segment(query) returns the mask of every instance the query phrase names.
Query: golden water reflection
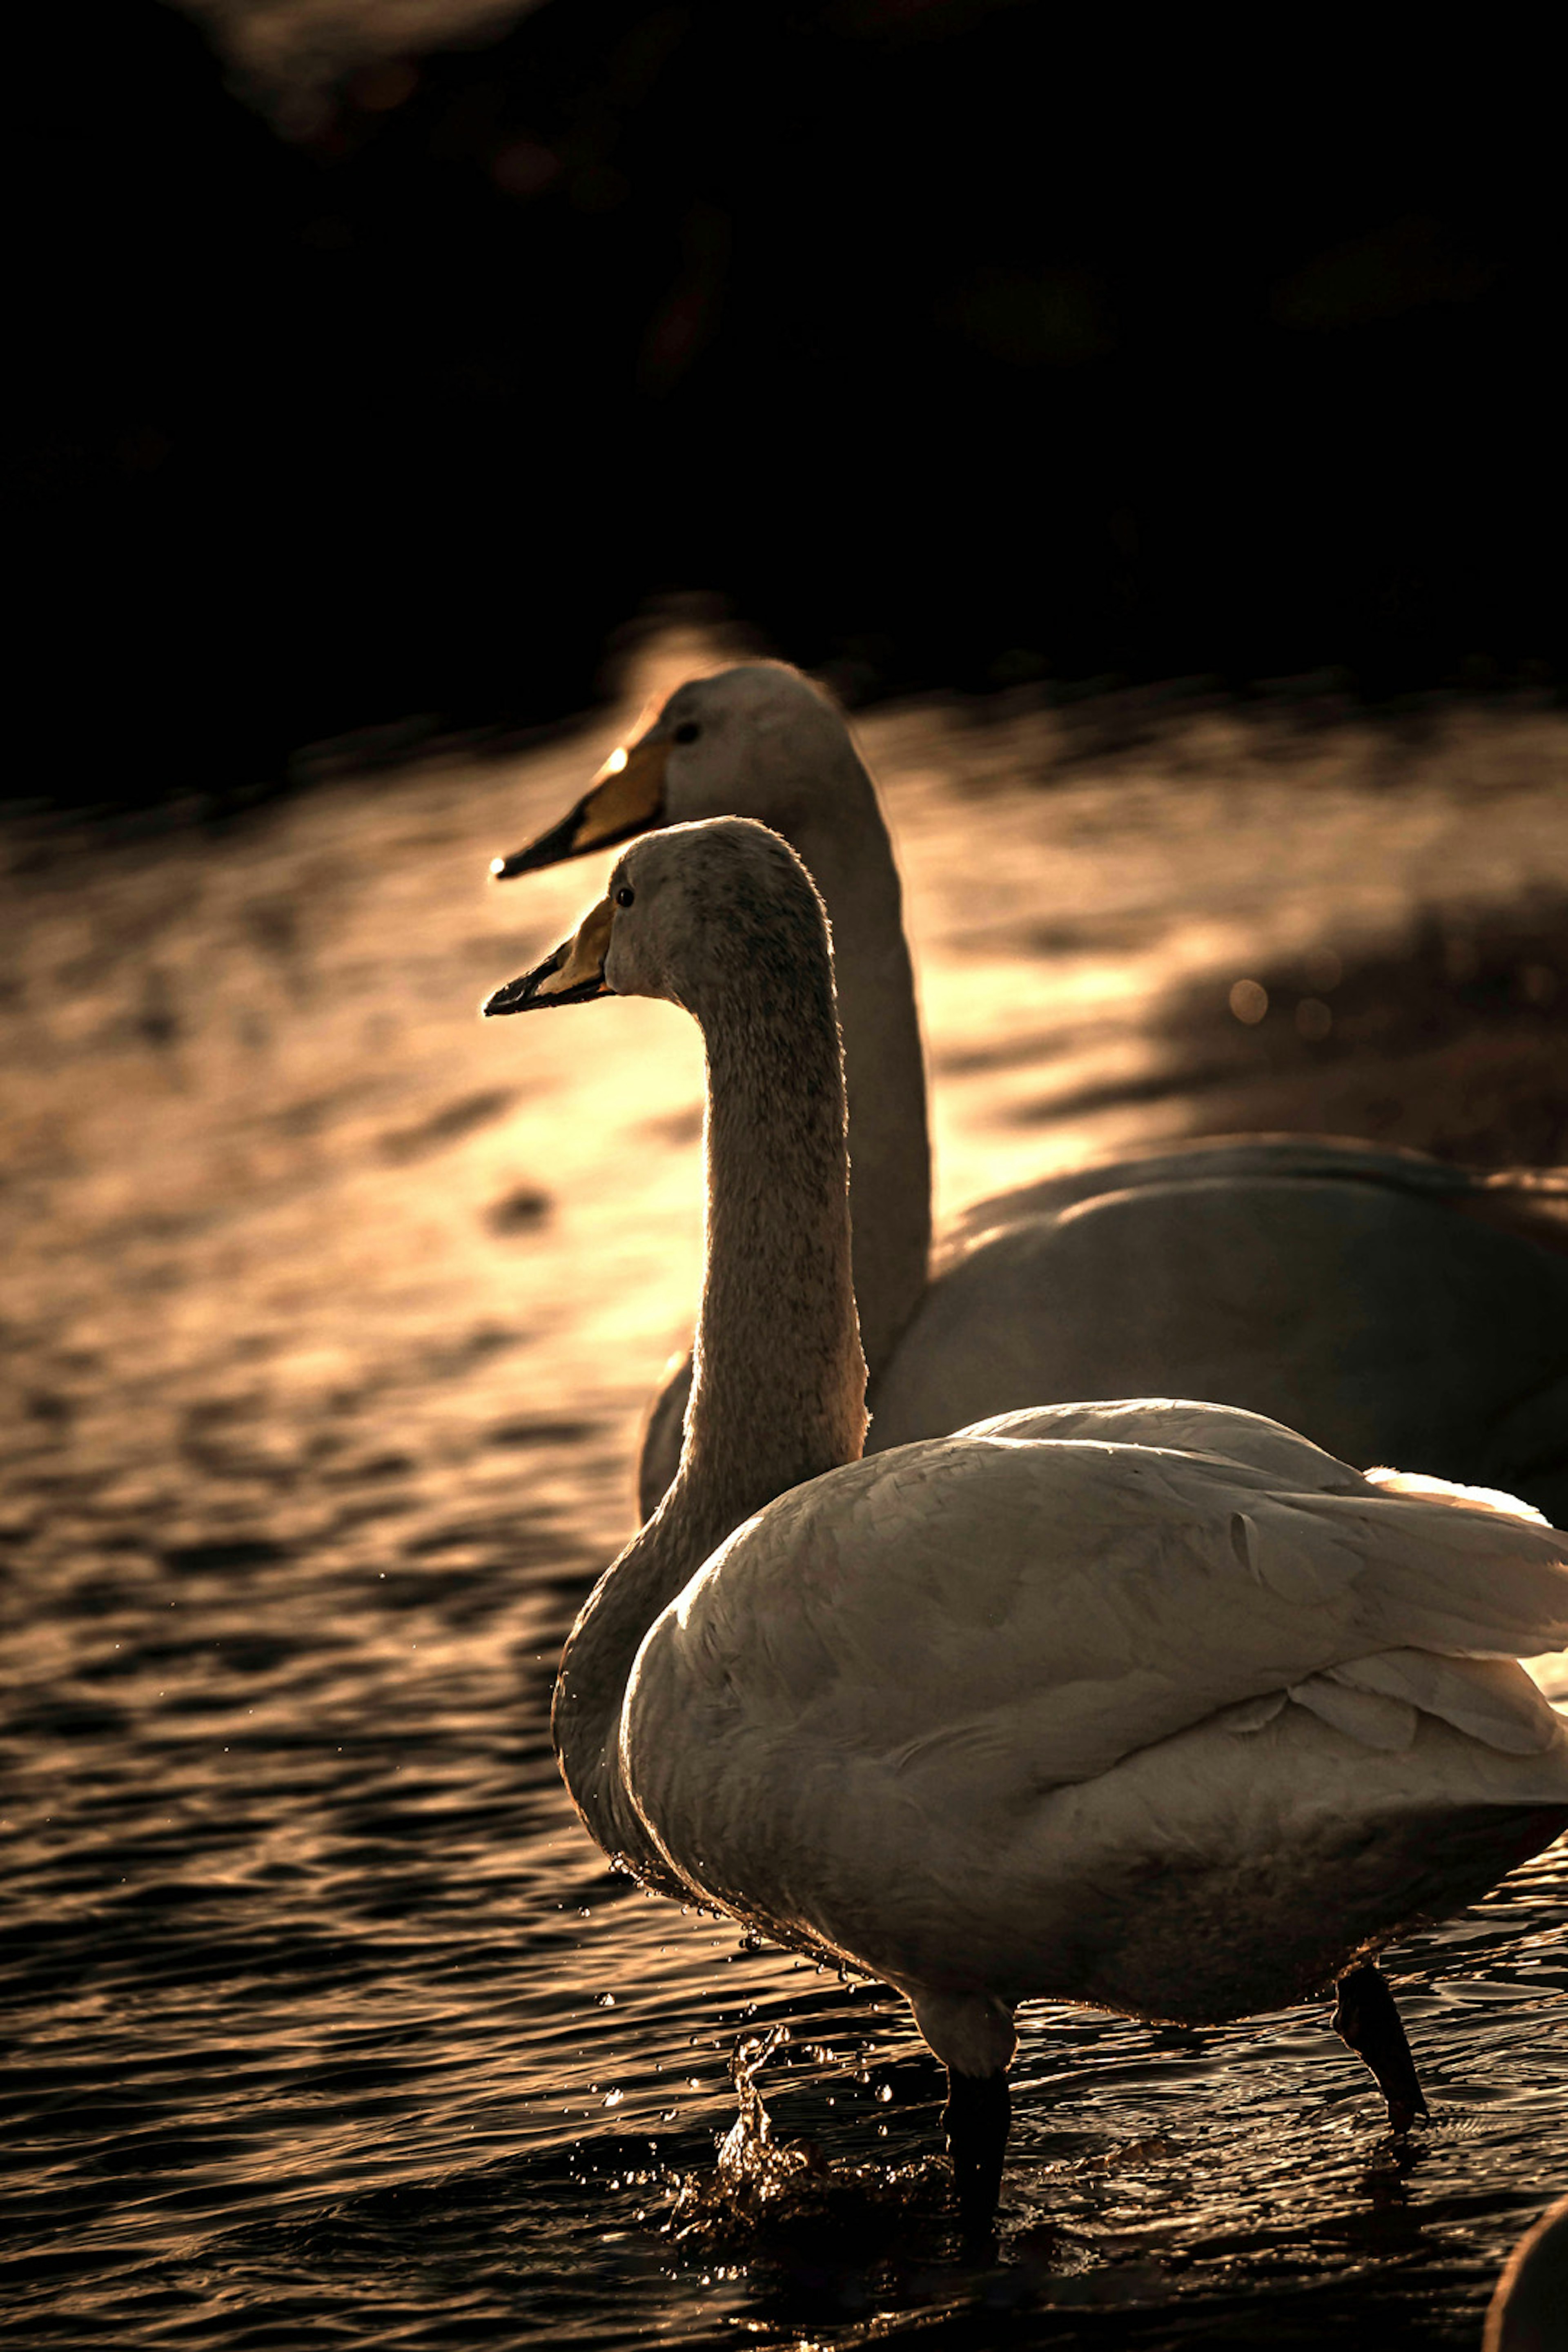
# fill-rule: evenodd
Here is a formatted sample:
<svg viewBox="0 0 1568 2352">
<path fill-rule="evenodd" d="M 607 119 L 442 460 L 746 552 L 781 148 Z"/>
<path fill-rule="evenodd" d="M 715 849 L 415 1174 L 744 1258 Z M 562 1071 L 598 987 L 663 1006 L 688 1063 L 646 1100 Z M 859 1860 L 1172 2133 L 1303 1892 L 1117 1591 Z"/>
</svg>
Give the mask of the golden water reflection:
<svg viewBox="0 0 1568 2352">
<path fill-rule="evenodd" d="M 522 758 L 337 780 L 226 832 L 117 841 L 14 830 L 0 890 L 0 1048 L 6 1101 L 3 1622 L 11 1853 L 12 2232 L 37 2252 L 28 2306 L 56 2337 L 68 2310 L 134 2341 L 154 2305 L 195 2345 L 292 2308 L 363 2341 L 457 2342 L 517 2335 L 847 2341 L 931 2322 L 988 2342 L 1003 2311 L 1048 2303 L 1060 2342 L 1114 2309 L 1121 2342 L 1157 2344 L 1185 2309 L 1240 2325 L 1265 2304 L 1464 2341 L 1506 2242 L 1567 2175 L 1563 1855 L 1545 1856 L 1473 1916 L 1401 1953 L 1402 2000 L 1440 2107 L 1420 2162 L 1406 2176 L 1378 2152 L 1371 2097 L 1319 2018 L 1300 2011 L 1200 2036 L 1157 2035 L 1075 2011 L 1032 2011 L 1019 2063 L 1007 2293 L 959 2284 L 938 2242 L 832 2269 L 828 2286 L 670 2246 L 660 2222 L 734 2114 L 727 2065 L 736 2036 L 788 2019 L 795 2034 L 763 2084 L 780 2128 L 869 2166 L 935 2147 L 939 2080 L 900 2010 L 609 1880 L 569 1815 L 547 1748 L 551 1663 L 585 1581 L 626 1534 L 636 1419 L 697 1290 L 700 1058 L 694 1030 L 668 1007 L 606 1002 L 560 1022 L 481 1024 L 480 999 L 560 940 L 602 889 L 610 856 L 495 888 L 487 861 L 561 815 L 636 713 L 627 709 Z M 1503 1159 L 1563 1157 L 1568 722 L 1529 708 L 1435 713 L 1424 731 L 1212 709 L 1150 721 L 929 704 L 870 713 L 860 729 L 903 863 L 933 1071 L 941 1213 L 1105 1148 L 1257 1124 L 1324 1125 Z M 1256 1022 L 1230 1009 L 1240 981 L 1269 997 Z"/>
</svg>

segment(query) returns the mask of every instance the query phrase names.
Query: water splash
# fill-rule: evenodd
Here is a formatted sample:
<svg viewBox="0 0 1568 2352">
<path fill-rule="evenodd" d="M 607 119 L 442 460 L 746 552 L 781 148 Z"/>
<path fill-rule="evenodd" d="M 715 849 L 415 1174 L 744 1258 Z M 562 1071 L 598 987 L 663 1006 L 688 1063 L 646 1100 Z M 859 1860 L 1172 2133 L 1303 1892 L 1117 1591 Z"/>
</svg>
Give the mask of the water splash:
<svg viewBox="0 0 1568 2352">
<path fill-rule="evenodd" d="M 892 2166 L 830 2160 L 813 2140 L 779 2141 L 756 2079 L 769 2061 L 791 2038 L 789 2026 L 779 2021 L 762 2033 L 744 2036 L 736 2043 L 729 2067 L 738 2103 L 737 2117 L 721 2143 L 713 2174 L 684 2179 L 666 2228 L 681 2244 L 734 2259 L 742 2247 L 747 2259 L 773 2259 L 787 2266 L 854 2249 L 857 2260 L 892 2251 L 917 2222 L 928 2240 L 932 2221 L 947 2228 L 951 2184 L 946 2162 L 932 2156 Z"/>
<path fill-rule="evenodd" d="M 755 2219 L 801 2186 L 808 2177 L 824 2178 L 828 2168 L 820 2150 L 811 2142 L 777 2143 L 773 2126 L 755 2077 L 775 2051 L 791 2039 L 789 2027 L 780 2021 L 760 2035 L 742 2038 L 731 2056 L 730 2074 L 738 2099 L 738 2116 L 719 2148 L 717 2175 L 731 2205 Z"/>
</svg>

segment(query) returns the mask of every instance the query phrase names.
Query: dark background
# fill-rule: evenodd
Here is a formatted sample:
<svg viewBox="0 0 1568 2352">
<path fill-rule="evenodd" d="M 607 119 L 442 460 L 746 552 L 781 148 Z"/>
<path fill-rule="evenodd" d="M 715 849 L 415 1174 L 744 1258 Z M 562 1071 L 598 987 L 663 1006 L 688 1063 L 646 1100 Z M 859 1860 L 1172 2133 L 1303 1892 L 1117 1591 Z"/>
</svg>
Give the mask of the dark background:
<svg viewBox="0 0 1568 2352">
<path fill-rule="evenodd" d="M 351 733 L 367 753 L 447 730 L 546 724 L 602 691 L 605 644 L 654 599 L 698 592 L 860 698 L 912 687 L 1085 686 L 1205 675 L 1235 688 L 1331 667 L 1367 697 L 1562 682 L 1562 203 L 1556 68 L 1504 18 L 1383 28 L 1302 11 L 1268 19 L 1048 7 L 1028 0 L 548 0 L 497 37 L 358 65 L 315 109 L 266 112 L 185 17 L 143 0 L 90 13 L 61 1 L 13 84 L 16 375 L 25 400 L 9 446 L 19 625 L 10 793 L 29 800 L 243 795 L 284 777 L 300 747 Z"/>
</svg>

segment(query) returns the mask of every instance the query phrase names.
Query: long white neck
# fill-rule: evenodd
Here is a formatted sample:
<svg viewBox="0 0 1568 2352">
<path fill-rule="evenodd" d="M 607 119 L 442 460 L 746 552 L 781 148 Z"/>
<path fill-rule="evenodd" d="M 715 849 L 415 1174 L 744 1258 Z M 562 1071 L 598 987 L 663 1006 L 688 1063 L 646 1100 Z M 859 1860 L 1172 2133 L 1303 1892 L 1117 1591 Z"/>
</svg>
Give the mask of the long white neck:
<svg viewBox="0 0 1568 2352">
<path fill-rule="evenodd" d="M 566 1784 L 596 1842 L 658 1883 L 670 1883 L 621 1784 L 618 1723 L 628 1675 L 647 1629 L 725 1537 L 780 1492 L 860 1454 L 865 1433 L 865 1366 L 857 1327 L 847 1180 L 844 1095 L 828 957 L 816 916 L 815 963 L 784 978 L 763 958 L 735 957 L 705 1001 L 690 1003 L 703 1030 L 708 1066 L 706 1273 L 680 1470 L 658 1510 L 600 1580 L 568 1639 L 555 1693 L 552 1724 Z"/>
<path fill-rule="evenodd" d="M 855 1276 L 863 1345 L 873 1382 L 888 1362 L 927 1285 L 931 1247 L 931 1164 L 924 1065 L 912 971 L 903 928 L 900 883 L 870 779 L 847 744 L 847 774 L 830 806 L 816 794 L 788 821 L 774 820 L 813 875 L 830 917 L 848 1100 Z"/>
</svg>

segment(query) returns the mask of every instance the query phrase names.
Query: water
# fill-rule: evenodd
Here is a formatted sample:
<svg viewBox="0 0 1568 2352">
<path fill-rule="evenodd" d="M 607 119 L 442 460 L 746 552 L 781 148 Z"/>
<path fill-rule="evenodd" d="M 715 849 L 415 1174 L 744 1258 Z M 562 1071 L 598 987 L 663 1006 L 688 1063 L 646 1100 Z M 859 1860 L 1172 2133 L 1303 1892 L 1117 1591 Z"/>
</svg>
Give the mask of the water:
<svg viewBox="0 0 1568 2352">
<path fill-rule="evenodd" d="M 898 2004 L 616 1880 L 577 1831 L 550 1760 L 546 1712 L 554 1653 L 591 1576 L 626 1534 L 636 1412 L 696 1293 L 698 1051 L 678 1015 L 632 1003 L 499 1030 L 473 1019 L 479 996 L 559 938 L 596 888 L 596 868 L 489 890 L 483 867 L 574 797 L 605 745 L 584 738 L 509 768 L 457 764 L 332 784 L 226 835 L 76 842 L 15 827 L 1 896 L 7 1411 L 0 1478 L 5 2179 L 0 2342 L 76 2347 L 708 2342 L 1160 2345 L 1319 2341 L 1337 2325 L 1398 2345 L 1474 2343 L 1489 2284 L 1511 2240 L 1567 2180 L 1568 1862 L 1560 1849 L 1391 1963 L 1436 2118 L 1407 2158 L 1381 2139 L 1372 2084 L 1310 2010 L 1189 2034 L 1041 2007 L 1025 2012 L 1000 2261 L 982 2273 L 958 2263 L 936 2169 L 942 2081 Z M 1334 941 L 1352 1003 L 1358 953 L 1395 950 L 1423 909 L 1508 965 L 1527 894 L 1539 972 L 1541 891 L 1568 888 L 1561 721 L 1458 719 L 1389 782 L 1387 740 L 1349 730 L 1287 745 L 1221 717 L 1090 759 L 1043 719 L 977 730 L 948 711 L 884 713 L 865 732 L 889 793 L 921 952 L 952 1204 L 1100 1146 L 1246 1121 L 1258 1103 L 1386 1102 L 1364 1127 L 1423 1140 L 1433 1066 L 1428 1012 L 1387 996 L 1375 1044 L 1312 1057 L 1296 1032 L 1233 1022 L 1226 991 Z M 787 2022 L 755 2078 L 795 2190 L 759 2200 L 760 2110 L 731 2140 L 727 2200 L 715 2150 L 738 2120 L 731 2053 Z M 1539 978 L 1514 991 L 1491 1045 L 1511 1071 L 1561 1069 L 1561 1009 Z M 1445 1067 L 1476 1072 L 1475 1026 L 1458 1023 Z"/>
</svg>

